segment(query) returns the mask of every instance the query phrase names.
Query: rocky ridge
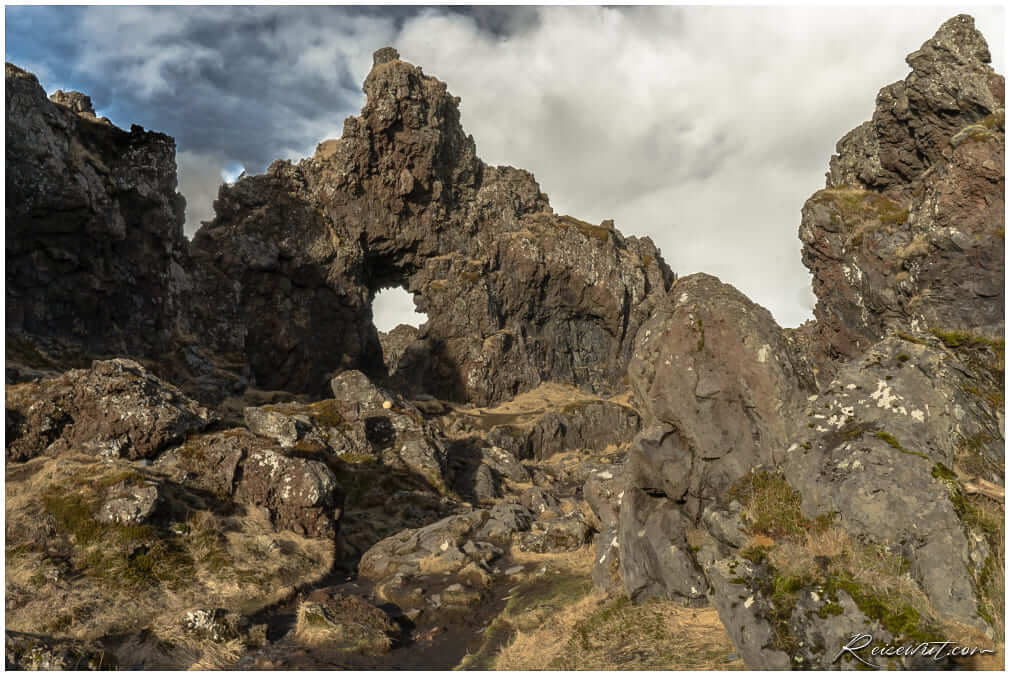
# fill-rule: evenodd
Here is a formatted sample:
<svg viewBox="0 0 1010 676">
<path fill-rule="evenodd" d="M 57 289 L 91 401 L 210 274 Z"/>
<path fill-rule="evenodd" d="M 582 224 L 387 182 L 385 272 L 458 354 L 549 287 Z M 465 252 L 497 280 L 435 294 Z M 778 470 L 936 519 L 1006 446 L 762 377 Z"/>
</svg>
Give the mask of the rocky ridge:
<svg viewBox="0 0 1010 676">
<path fill-rule="evenodd" d="M 213 220 L 184 241 L 171 138 L 134 127 L 129 134 L 96 117 L 89 97 L 73 91 L 46 96 L 34 76 L 7 65 L 8 297 L 6 421 L 8 666 L 62 668 L 89 665 L 264 668 L 503 665 L 525 631 L 563 621 L 558 603 L 582 609 L 580 655 L 601 618 L 630 617 L 622 599 L 674 614 L 711 606 L 723 621 L 720 635 L 749 668 L 837 668 L 836 651 L 858 630 L 892 644 L 951 637 L 978 645 L 1002 645 L 1003 611 L 994 581 L 1003 575 L 1003 79 L 988 66 L 988 49 L 969 16 L 960 15 L 909 57 L 910 76 L 881 90 L 873 118 L 840 141 L 825 184 L 803 207 L 800 235 L 818 299 L 815 322 L 786 330 L 739 291 L 704 273 L 676 279 L 651 242 L 555 213 L 530 173 L 481 163 L 446 86 L 385 48 L 376 52 L 361 116 L 346 119 L 342 138 L 321 142 L 314 156 L 221 186 Z M 429 319 L 422 327 L 379 334 L 371 323 L 371 299 L 388 285 L 406 287 Z M 933 663 L 910 657 L 877 660 L 880 666 L 917 667 Z"/>
</svg>

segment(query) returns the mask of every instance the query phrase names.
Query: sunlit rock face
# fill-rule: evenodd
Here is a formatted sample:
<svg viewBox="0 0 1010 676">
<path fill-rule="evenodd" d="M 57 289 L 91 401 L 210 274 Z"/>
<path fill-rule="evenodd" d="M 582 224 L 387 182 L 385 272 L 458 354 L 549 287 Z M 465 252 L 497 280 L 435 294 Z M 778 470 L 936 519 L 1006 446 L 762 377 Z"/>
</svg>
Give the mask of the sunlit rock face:
<svg viewBox="0 0 1010 676">
<path fill-rule="evenodd" d="M 882 337 L 888 328 L 948 328 L 991 332 L 1003 329 L 1004 259 L 1004 78 L 992 71 L 987 44 L 969 16 L 959 15 L 944 23 L 933 37 L 905 59 L 913 70 L 905 80 L 881 88 L 873 117 L 840 140 L 828 171 L 826 188 L 813 195 L 803 207 L 800 237 L 803 243 L 803 261 L 814 276 L 816 331 L 830 356 L 855 357 Z"/>
</svg>

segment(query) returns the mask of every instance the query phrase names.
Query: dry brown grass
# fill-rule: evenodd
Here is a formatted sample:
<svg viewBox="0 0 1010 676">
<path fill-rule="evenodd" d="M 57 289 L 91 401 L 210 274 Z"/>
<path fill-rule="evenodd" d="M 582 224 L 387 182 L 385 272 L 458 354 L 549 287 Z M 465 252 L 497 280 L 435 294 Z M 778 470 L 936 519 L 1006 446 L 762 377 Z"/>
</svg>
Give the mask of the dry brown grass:
<svg viewBox="0 0 1010 676">
<path fill-rule="evenodd" d="M 212 645 L 180 635 L 182 615 L 195 608 L 216 607 L 247 615 L 291 596 L 296 587 L 320 581 L 333 565 L 332 544 L 274 531 L 267 517 L 253 509 L 243 518 L 225 517 L 177 501 L 179 490 L 166 491 L 162 513 L 189 514 L 177 531 L 159 524 L 130 528 L 98 525 L 91 510 L 102 498 L 94 489 L 130 468 L 127 463 L 106 463 L 87 456 L 64 456 L 57 459 L 42 458 L 8 470 L 6 488 L 6 578 L 8 591 L 17 588 L 21 602 L 6 612 L 6 626 L 14 630 L 89 640 L 108 635 L 136 635 L 115 652 L 120 663 L 185 668 L 191 659 L 209 665 L 228 666 L 238 647 L 225 644 Z M 133 560 L 144 560 L 147 568 L 130 569 Z"/>
<path fill-rule="evenodd" d="M 595 549 L 592 544 L 588 544 L 576 550 L 568 552 L 536 553 L 524 551 L 514 545 L 510 551 L 510 558 L 517 564 L 527 565 L 546 564 L 574 575 L 591 575 L 594 562 Z"/>
<path fill-rule="evenodd" d="M 479 653 L 467 657 L 462 664 L 462 668 L 492 668 L 498 670 L 581 669 L 720 669 L 743 668 L 742 660 L 725 661 L 734 650 L 714 608 L 690 609 L 669 601 L 653 601 L 636 605 L 623 598 L 612 599 L 604 592 L 593 588 L 590 579 L 594 554 L 592 546 L 574 552 L 547 554 L 534 554 L 513 549 L 511 558 L 531 570 L 545 571 L 518 585 L 510 595 L 505 609 L 488 630 L 489 642 Z"/>
<path fill-rule="evenodd" d="M 459 563 L 447 557 L 431 554 L 419 560 L 418 563 L 419 570 L 422 574 L 431 575 L 454 572 L 459 568 Z"/>
<path fill-rule="evenodd" d="M 219 670 L 232 668 L 247 650 L 241 640 L 237 638 L 216 642 L 184 630 L 181 622 L 176 618 L 169 618 L 162 616 L 155 621 L 149 634 L 133 635 L 116 651 L 130 658 L 132 664 L 142 664 L 149 668 L 179 669 L 183 665 L 192 670 Z"/>
<path fill-rule="evenodd" d="M 550 664 L 560 669 L 601 670 L 657 669 L 688 670 L 744 669 L 741 659 L 728 660 L 735 649 L 714 608 L 690 609 L 672 601 L 653 600 L 640 604 L 632 604 L 623 597 L 606 603 L 575 624 L 571 636 L 564 646 L 564 653 Z"/>
<path fill-rule="evenodd" d="M 544 669 L 562 654 L 576 624 L 588 616 L 600 606 L 608 598 L 604 592 L 594 591 L 550 616 L 550 620 L 528 631 L 517 630 L 512 640 L 501 649 L 494 662 L 494 668 L 498 670 L 537 670 Z"/>
<path fill-rule="evenodd" d="M 929 241 L 926 233 L 918 233 L 908 245 L 900 248 L 896 251 L 896 256 L 899 262 L 903 262 L 911 258 L 924 256 L 929 253 Z"/>
</svg>

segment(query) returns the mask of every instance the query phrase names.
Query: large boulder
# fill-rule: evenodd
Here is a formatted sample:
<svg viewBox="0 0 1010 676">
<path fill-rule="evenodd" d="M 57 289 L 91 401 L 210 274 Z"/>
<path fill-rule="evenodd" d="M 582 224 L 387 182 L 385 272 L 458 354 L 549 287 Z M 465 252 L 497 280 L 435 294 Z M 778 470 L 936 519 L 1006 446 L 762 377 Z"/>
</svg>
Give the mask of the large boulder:
<svg viewBox="0 0 1010 676">
<path fill-rule="evenodd" d="M 702 502 L 719 496 L 729 484 L 757 463 L 772 463 L 784 457 L 783 450 L 795 428 L 794 412 L 802 408 L 813 387 L 811 376 L 795 358 L 793 346 L 767 310 L 750 301 L 736 289 L 709 275 L 697 274 L 677 280 L 661 308 L 639 331 L 628 377 L 648 427 L 638 436 L 628 460 L 629 485 L 684 503 L 692 519 L 700 516 Z"/>
<path fill-rule="evenodd" d="M 836 357 L 853 358 L 883 337 L 888 328 L 925 330 L 937 328 L 1002 332 L 1004 317 L 1004 79 L 989 66 L 989 49 L 970 16 L 960 15 L 944 23 L 934 36 L 906 58 L 912 70 L 906 79 L 881 89 L 873 119 L 852 131 L 839 142 L 824 189 L 814 194 L 803 207 L 800 234 L 803 245 L 803 262 L 813 274 L 817 324 L 813 329 L 821 344 L 820 362 Z"/>
<path fill-rule="evenodd" d="M 686 538 L 689 526 L 701 519 L 705 506 L 721 499 L 730 485 L 759 463 L 772 464 L 784 458 L 784 449 L 795 430 L 796 416 L 813 386 L 813 375 L 796 356 L 797 350 L 766 310 L 750 301 L 736 289 L 709 275 L 698 274 L 676 280 L 664 304 L 639 331 L 628 377 L 647 424 L 631 446 L 625 472 L 626 482 L 617 531 L 621 574 L 627 594 L 634 599 L 665 597 L 694 601 L 705 597 L 707 585 L 691 554 Z"/>
<path fill-rule="evenodd" d="M 191 436 L 183 446 L 167 452 L 156 460 L 154 467 L 176 482 L 190 489 L 206 491 L 225 503 L 232 501 L 266 510 L 272 524 L 279 530 L 289 530 L 307 537 L 332 539 L 336 535 L 345 497 L 343 490 L 324 458 L 315 459 L 290 455 L 284 448 L 258 437 L 243 429 L 232 429 L 224 431 Z"/>
</svg>

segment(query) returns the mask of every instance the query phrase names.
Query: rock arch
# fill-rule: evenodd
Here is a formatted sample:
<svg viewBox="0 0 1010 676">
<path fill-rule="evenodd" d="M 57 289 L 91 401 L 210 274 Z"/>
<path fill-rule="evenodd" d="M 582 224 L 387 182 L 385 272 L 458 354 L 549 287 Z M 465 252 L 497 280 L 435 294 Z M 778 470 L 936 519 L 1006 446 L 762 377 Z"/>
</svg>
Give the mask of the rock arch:
<svg viewBox="0 0 1010 676">
<path fill-rule="evenodd" d="M 406 355 L 411 366 L 400 384 L 412 391 L 481 404 L 496 403 L 551 379 L 602 392 L 619 390 L 636 330 L 674 278 L 650 239 L 624 238 L 609 221 L 598 226 L 554 213 L 531 173 L 509 167 L 489 167 L 477 158 L 475 143 L 460 126 L 458 103 L 444 85 L 386 49 L 379 52 L 363 87 L 367 97 L 361 116 L 346 119 L 342 138 L 321 142 L 313 156 L 298 163 L 276 161 L 263 175 L 246 177 L 220 190 L 215 217 L 193 238 L 192 254 L 240 285 L 238 305 L 244 336 L 228 335 L 216 350 L 245 352 L 258 387 L 322 393 L 330 373 L 347 367 L 382 375 L 382 353 L 370 311 L 371 296 L 382 287 L 401 286 L 417 296 L 429 320 Z"/>
</svg>

